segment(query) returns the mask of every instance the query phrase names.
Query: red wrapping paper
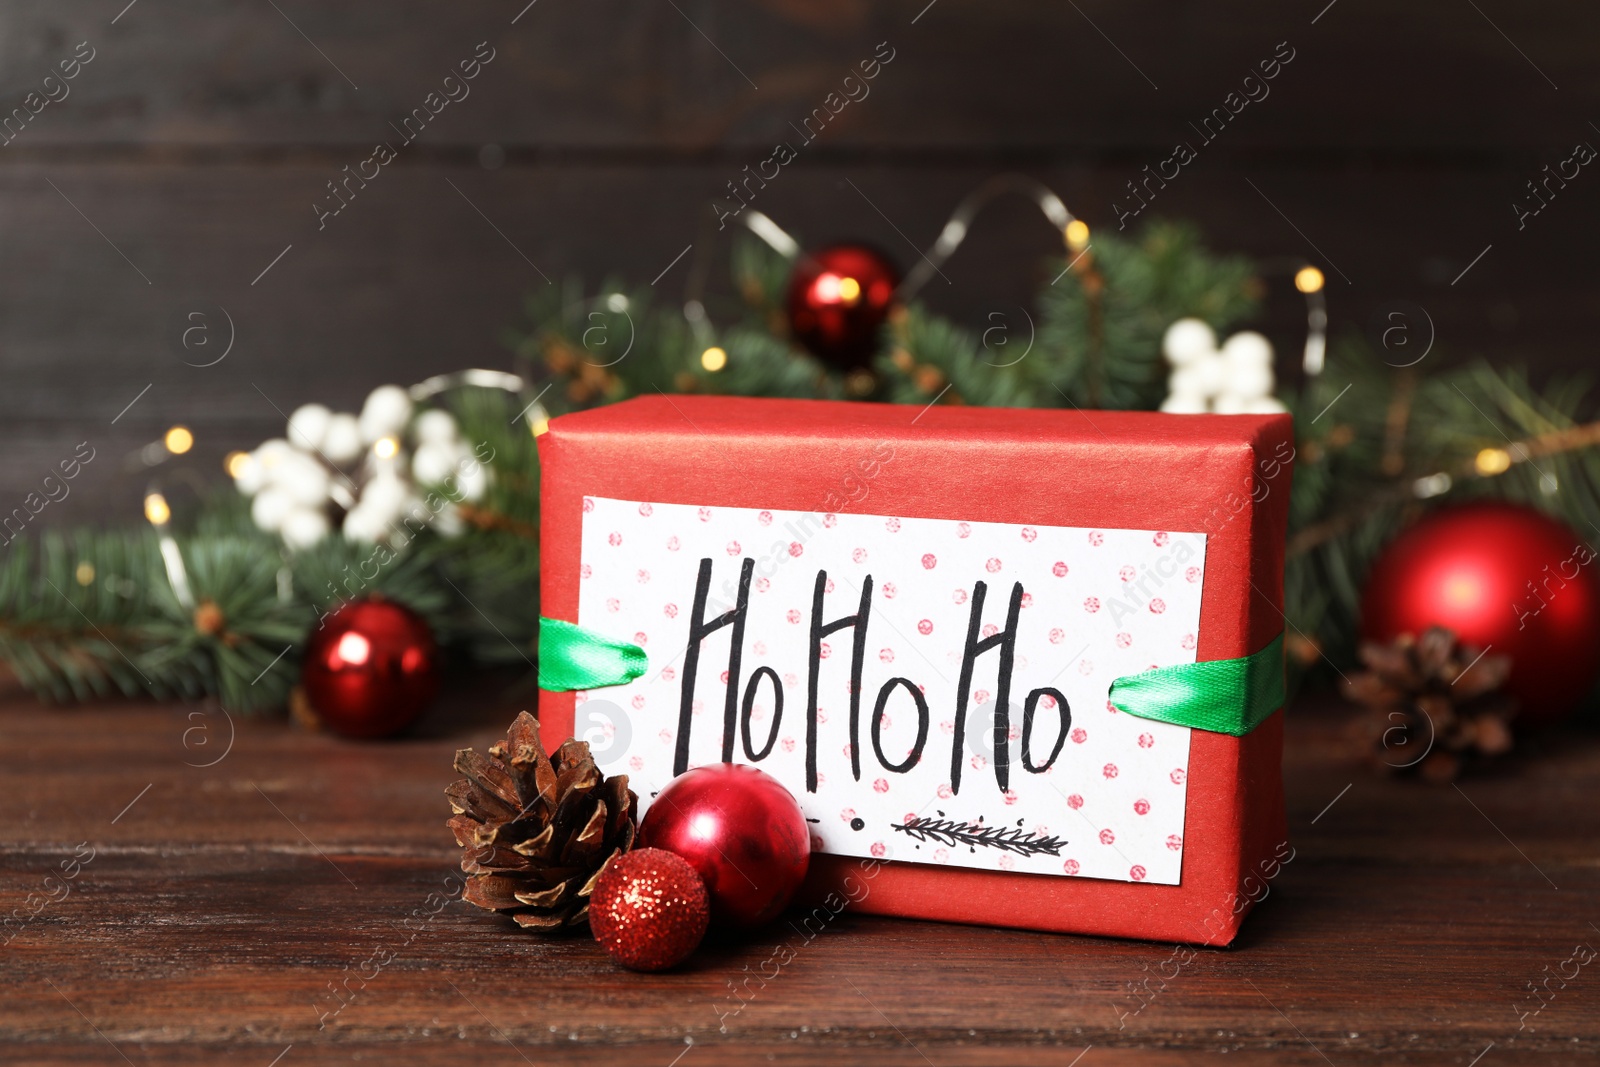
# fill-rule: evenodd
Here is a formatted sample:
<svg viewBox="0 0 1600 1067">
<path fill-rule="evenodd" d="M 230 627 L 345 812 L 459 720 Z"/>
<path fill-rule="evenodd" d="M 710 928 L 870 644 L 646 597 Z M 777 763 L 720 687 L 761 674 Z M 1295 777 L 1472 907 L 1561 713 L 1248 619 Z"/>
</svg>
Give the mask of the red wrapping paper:
<svg viewBox="0 0 1600 1067">
<path fill-rule="evenodd" d="M 542 614 L 577 622 L 583 503 L 586 496 L 743 508 L 820 510 L 856 477 L 851 459 L 886 441 L 895 457 L 875 471 L 859 502 L 830 510 L 945 519 L 971 518 L 977 506 L 988 521 L 1064 526 L 1197 531 L 1208 535 L 1196 660 L 1228 659 L 1256 652 L 1281 632 L 1284 547 L 1293 441 L 1290 417 L 987 409 L 657 395 L 559 417 L 539 439 L 542 486 Z M 1287 852 L 1281 776 L 1282 710 L 1242 738 L 1196 730 L 1191 736 L 1181 885 L 1157 885 L 814 855 L 807 889 L 814 899 L 848 899 L 857 910 L 886 915 L 1124 937 L 1226 945 Z M 573 732 L 574 693 L 543 692 L 539 703 L 544 736 L 552 748 Z"/>
</svg>

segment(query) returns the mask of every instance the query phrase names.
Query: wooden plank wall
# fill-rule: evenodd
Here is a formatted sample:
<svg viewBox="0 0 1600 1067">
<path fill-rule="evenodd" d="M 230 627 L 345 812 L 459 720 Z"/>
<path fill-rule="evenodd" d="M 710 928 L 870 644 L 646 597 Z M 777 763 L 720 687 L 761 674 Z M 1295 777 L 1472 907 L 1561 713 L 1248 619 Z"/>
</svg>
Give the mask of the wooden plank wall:
<svg viewBox="0 0 1600 1067">
<path fill-rule="evenodd" d="M 312 399 L 353 407 L 371 386 L 467 365 L 508 366 L 502 339 L 525 292 L 571 273 L 649 281 L 693 241 L 721 268 L 726 238 L 702 225 L 725 183 L 765 156 L 866 58 L 893 51 L 863 99 L 848 106 L 760 193 L 756 205 L 809 242 L 865 237 L 909 264 L 966 190 L 1004 169 L 1037 175 L 1094 227 L 1115 227 L 1125 182 L 1187 140 L 1201 152 L 1156 198 L 1150 213 L 1195 220 L 1218 247 L 1324 261 L 1335 328 L 1364 329 L 1398 300 L 1428 310 L 1443 358 L 1525 359 L 1543 374 L 1590 364 L 1598 177 L 1582 172 L 1520 229 L 1513 206 L 1527 181 L 1600 136 L 1593 10 L 1554 2 L 1313 0 L 1270 2 L 928 0 L 459 0 L 453 3 L 174 0 L 12 1 L 0 13 L 0 116 L 15 108 L 0 159 L 0 511 L 8 511 L 83 440 L 97 455 L 41 524 L 134 517 L 143 483 L 122 469 L 123 457 L 177 421 L 195 428 L 194 470 L 219 479 L 221 454 L 282 431 L 280 413 Z M 1028 301 L 1054 239 L 1029 206 L 1004 201 L 988 211 L 927 299 L 970 326 Z M 1266 59 L 1294 56 L 1211 144 L 1191 129 Z M 393 127 L 476 52 L 494 57 L 409 145 Z M 314 205 L 384 140 L 398 155 L 320 230 Z M 1265 324 L 1283 351 L 1299 344 L 1297 295 L 1276 290 Z M 666 298 L 681 296 L 688 258 L 658 283 Z M 222 363 L 200 368 L 226 338 L 225 308 L 236 342 Z M 182 346 L 193 325 L 211 329 L 212 349 Z M 74 79 L 44 82 L 66 60 Z"/>
</svg>

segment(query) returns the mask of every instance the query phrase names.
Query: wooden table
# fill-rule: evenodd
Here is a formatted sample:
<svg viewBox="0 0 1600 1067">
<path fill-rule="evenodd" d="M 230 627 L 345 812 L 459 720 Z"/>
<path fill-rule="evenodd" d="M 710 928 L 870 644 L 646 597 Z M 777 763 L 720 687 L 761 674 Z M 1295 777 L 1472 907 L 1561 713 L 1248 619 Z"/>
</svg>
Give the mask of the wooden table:
<svg viewBox="0 0 1600 1067">
<path fill-rule="evenodd" d="M 1173 977 L 1172 946 L 841 915 L 738 1012 L 729 985 L 769 955 L 777 937 L 705 947 L 681 972 L 647 977 L 618 970 L 586 936 L 542 941 L 483 911 L 439 897 L 456 862 L 442 794 L 455 747 L 490 743 L 515 711 L 516 700 L 459 699 L 438 709 L 408 741 L 360 745 L 299 731 L 279 721 L 233 721 L 193 708 L 126 703 L 49 710 L 16 695 L 0 703 L 0 766 L 5 844 L 0 864 L 0 915 L 46 902 L 0 952 L 0 1063 L 231 1064 L 552 1062 L 697 1067 L 718 1063 L 1028 1064 L 1327 1063 L 1505 1064 L 1567 1062 L 1600 1054 L 1600 960 L 1578 969 L 1573 947 L 1600 948 L 1600 735 L 1578 728 L 1543 740 L 1497 772 L 1442 789 L 1372 777 L 1344 739 L 1349 712 L 1325 703 L 1290 715 L 1286 775 L 1295 854 L 1232 950 L 1204 950 Z"/>
</svg>

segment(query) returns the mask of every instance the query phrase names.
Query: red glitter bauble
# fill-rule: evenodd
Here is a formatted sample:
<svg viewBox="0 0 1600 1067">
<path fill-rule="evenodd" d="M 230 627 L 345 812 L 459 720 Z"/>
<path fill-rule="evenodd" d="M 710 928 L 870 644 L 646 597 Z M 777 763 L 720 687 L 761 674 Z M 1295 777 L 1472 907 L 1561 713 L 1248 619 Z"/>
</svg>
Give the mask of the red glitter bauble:
<svg viewBox="0 0 1600 1067">
<path fill-rule="evenodd" d="M 372 596 L 348 602 L 323 619 L 306 641 L 301 682 L 317 715 L 329 729 L 346 737 L 365 739 L 392 736 L 413 722 L 436 694 L 439 683 L 439 654 L 428 624 L 415 612 L 382 597 Z"/>
<path fill-rule="evenodd" d="M 598 876 L 590 898 L 589 921 L 593 935 L 613 959 L 629 969 L 660 972 L 685 960 L 701 942 L 710 921 L 710 904 L 706 888 L 694 868 L 681 857 L 659 848 L 640 848 L 613 858 Z"/>
<path fill-rule="evenodd" d="M 1443 509 L 1401 533 L 1382 553 L 1370 571 L 1362 601 L 1363 633 L 1368 640 L 1387 642 L 1404 632 L 1419 635 L 1435 623 L 1451 629 L 1466 643 L 1511 656 L 1512 667 L 1506 690 L 1520 701 L 1519 723 L 1542 725 L 1557 721 L 1573 710 L 1594 684 L 1600 640 L 1600 589 L 1593 572 L 1594 553 L 1581 538 L 1558 521 L 1527 507 L 1506 503 L 1478 503 Z"/>
<path fill-rule="evenodd" d="M 752 767 L 735 764 L 713 764 L 689 770 L 672 781 L 653 801 L 639 828 L 641 844 L 668 850 L 685 858 L 701 876 L 710 895 L 713 918 L 721 925 L 749 930 L 771 921 L 787 906 L 807 874 L 810 856 L 810 835 L 803 813 L 793 796 L 778 780 Z"/>
<path fill-rule="evenodd" d="M 853 244 L 840 244 L 802 255 L 795 264 L 786 298 L 790 331 L 805 347 L 834 368 L 845 371 L 867 366 L 879 345 L 879 331 L 888 315 L 898 281 L 895 269 L 886 257 L 871 248 Z"/>
</svg>

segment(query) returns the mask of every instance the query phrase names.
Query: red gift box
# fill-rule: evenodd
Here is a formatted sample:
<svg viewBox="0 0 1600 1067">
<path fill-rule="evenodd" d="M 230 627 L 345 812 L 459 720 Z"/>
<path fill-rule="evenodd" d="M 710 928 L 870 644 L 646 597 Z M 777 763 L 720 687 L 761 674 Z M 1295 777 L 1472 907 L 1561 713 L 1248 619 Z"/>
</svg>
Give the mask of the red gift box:
<svg viewBox="0 0 1600 1067">
<path fill-rule="evenodd" d="M 1197 634 L 1187 635 L 1188 656 L 1200 662 L 1233 659 L 1259 652 L 1281 634 L 1286 623 L 1281 610 L 1285 531 L 1293 450 L 1292 422 L 1288 416 L 1167 415 L 1158 413 L 987 409 L 931 406 L 924 408 L 876 404 L 654 395 L 554 419 L 540 441 L 543 520 L 542 613 L 547 617 L 604 629 L 618 639 L 645 638 L 645 629 L 663 625 L 656 603 L 671 596 L 672 633 L 686 633 L 694 584 L 693 559 L 702 546 L 686 545 L 684 568 L 672 589 L 645 594 L 588 601 L 591 618 L 580 618 L 581 585 L 599 570 L 633 580 L 632 567 L 642 560 L 638 538 L 622 545 L 622 533 L 611 533 L 609 545 L 589 514 L 600 502 L 615 513 L 666 514 L 677 508 L 698 509 L 703 520 L 716 508 L 766 524 L 791 512 L 806 516 L 800 538 L 789 544 L 790 553 L 808 569 L 825 554 L 823 540 L 807 541 L 815 514 L 831 529 L 836 523 L 884 522 L 892 530 L 926 520 L 964 528 L 952 536 L 966 537 L 975 524 L 987 538 L 1020 529 L 1023 541 L 1088 532 L 1089 543 L 1109 532 L 1182 531 L 1204 535 L 1203 582 L 1190 591 L 1176 578 L 1170 600 L 1192 595 L 1198 614 Z M 958 866 L 951 862 L 989 862 L 961 853 L 937 863 L 905 834 L 913 816 L 888 835 L 894 858 L 881 860 L 849 843 L 848 827 L 834 827 L 835 813 L 806 810 L 829 833 L 839 835 L 853 855 L 814 853 L 808 888 L 815 897 L 851 901 L 858 910 L 889 915 L 1091 934 L 1226 945 L 1285 857 L 1286 837 L 1281 778 L 1282 714 L 1278 710 L 1242 738 L 1198 729 L 1188 732 L 1187 767 L 1171 775 L 1176 782 L 1185 771 L 1181 833 L 1168 836 L 1168 848 L 1181 848 L 1181 872 L 1168 885 L 1142 880 L 1144 867 L 1134 865 L 1131 876 L 1087 877 Z M 726 724 L 720 721 L 728 675 L 716 673 L 730 655 L 736 691 L 740 679 L 737 655 L 707 653 L 678 708 L 648 704 L 643 695 L 634 697 L 627 732 L 636 751 L 650 754 L 653 743 L 663 746 L 652 767 L 663 765 L 674 728 L 682 739 L 675 769 L 681 770 L 691 724 L 703 746 L 724 725 L 725 750 L 737 758 L 735 693 L 728 695 Z M 966 796 L 1003 796 L 1011 803 L 1002 769 L 1004 741 L 995 740 L 993 767 L 981 754 L 964 761 L 962 746 L 927 728 L 931 717 L 950 713 L 919 708 L 930 761 L 942 774 L 946 755 L 950 755 L 952 776 L 965 775 Z M 744 700 L 744 749 L 772 752 L 779 733 L 784 683 L 771 668 L 760 678 L 759 658 L 746 650 L 743 670 L 757 672 Z M 1102 734 L 1115 717 L 1078 700 L 1070 710 L 1057 688 L 1041 688 L 1029 695 L 1028 728 L 1035 740 L 1031 761 L 1024 746 L 1023 762 L 1032 774 L 1056 720 L 1045 721 L 1051 707 L 1059 714 L 1062 741 L 1069 721 L 1086 722 Z M 843 756 L 826 747 L 828 789 L 870 789 L 872 754 L 852 713 L 850 743 Z M 606 689 L 588 693 L 542 692 L 539 711 L 551 746 L 573 733 L 576 698 L 605 695 Z M 707 588 L 727 594 L 740 562 L 766 550 L 730 543 L 725 554 L 703 553 L 718 572 Z M 659 639 L 647 647 L 653 673 L 679 680 L 687 665 L 686 648 L 662 647 Z M 1069 804 L 1029 802 L 1027 814 L 1065 827 Z M 751 742 L 751 691 L 758 702 L 775 695 L 780 700 L 768 726 L 758 722 Z M 853 609 L 855 585 L 829 595 L 825 616 L 832 621 Z M 889 693 L 902 731 L 916 682 L 894 679 L 906 692 Z M 1110 856 L 1087 831 L 1072 830 L 1068 849 L 1090 849 L 1083 854 Z M 820 729 L 830 743 L 842 737 L 844 717 L 839 713 L 801 742 L 810 750 Z M 985 618 L 1006 619 L 1006 588 L 996 579 Z M 786 533 L 779 532 L 773 548 L 779 559 L 762 558 L 763 574 L 787 565 L 793 575 L 802 569 L 781 558 Z M 1060 832 L 1034 835 L 1040 863 L 1055 863 L 1061 852 L 1048 852 Z M 794 723 L 802 711 L 804 686 L 791 676 L 787 721 Z M 852 641 L 848 630 L 836 635 L 838 666 L 828 664 L 826 671 L 842 671 Z M 1162 604 L 1146 587 L 1138 596 L 1124 567 L 1128 604 Z M 1113 628 L 1112 611 L 1077 618 L 1077 627 Z M 879 762 L 893 770 L 897 765 L 879 742 L 876 719 L 868 715 Z M 805 805 L 811 783 L 802 783 L 795 770 L 785 781 Z M 1012 603 L 1010 630 L 984 642 L 989 646 L 1020 628 L 1018 605 Z M 696 613 L 696 621 L 712 620 L 725 605 L 711 594 L 712 607 Z M 979 592 L 984 582 L 963 578 L 956 598 Z M 941 810 L 962 802 L 943 784 L 939 793 Z M 665 579 L 638 568 L 637 586 Z M 957 721 L 976 707 L 959 695 Z M 976 655 L 981 668 L 993 671 L 994 656 L 983 657 L 988 648 Z M 858 787 L 849 779 L 845 756 L 857 763 Z M 977 649 L 978 623 L 974 620 L 966 651 Z M 804 645 L 806 626 L 795 625 L 793 643 Z M 864 717 L 873 709 L 870 690 L 862 699 Z M 688 708 L 693 694 L 700 696 L 692 723 Z M 1076 757 L 1076 733 L 1063 758 Z M 846 582 L 845 564 L 834 562 L 834 571 Z M 874 713 L 890 723 L 881 700 Z M 1018 766 L 1014 783 L 1030 777 Z M 1007 816 L 1016 813 L 994 804 L 991 809 Z M 894 617 L 884 614 L 882 627 L 894 626 Z M 1071 569 L 1064 563 L 1055 564 L 1057 576 Z M 861 689 L 859 664 L 851 684 Z M 1157 532 L 1155 544 L 1162 545 L 1168 533 Z M 811 704 L 818 685 L 814 664 Z M 919 736 L 915 752 L 923 753 L 925 740 Z M 816 582 L 819 605 L 825 579 Z M 1135 621 L 1154 625 L 1145 612 Z M 1066 872 L 1076 869 L 1076 860 L 1066 861 Z M 981 615 L 981 593 L 972 617 Z M 869 766 L 864 778 L 859 768 L 861 759 Z M 921 565 L 931 568 L 931 551 Z M 863 807 L 874 800 L 863 792 Z M 585 520 L 592 520 L 586 543 Z M 1144 756 L 1130 749 L 1130 760 Z M 1191 582 L 1199 568 L 1189 567 Z M 836 676 L 828 684 L 839 689 Z"/>
</svg>

